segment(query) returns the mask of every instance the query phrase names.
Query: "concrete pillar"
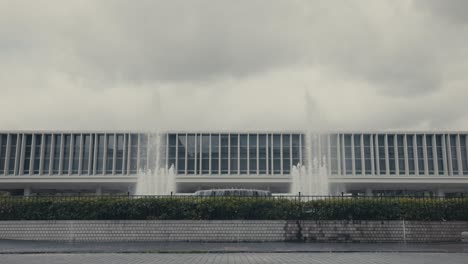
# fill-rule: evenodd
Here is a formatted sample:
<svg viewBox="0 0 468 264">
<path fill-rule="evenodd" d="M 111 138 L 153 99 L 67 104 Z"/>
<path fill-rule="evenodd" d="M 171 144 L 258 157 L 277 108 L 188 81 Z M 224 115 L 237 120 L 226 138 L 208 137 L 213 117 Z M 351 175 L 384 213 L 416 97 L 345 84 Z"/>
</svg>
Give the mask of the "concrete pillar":
<svg viewBox="0 0 468 264">
<path fill-rule="evenodd" d="M 31 187 L 25 187 L 24 190 L 24 196 L 26 197 L 31 195 Z"/>
<path fill-rule="evenodd" d="M 365 193 L 366 196 L 373 196 L 373 193 L 371 188 L 366 188 Z"/>
<path fill-rule="evenodd" d="M 102 196 L 102 187 L 100 186 L 96 188 L 96 195 L 100 196 L 101 194 Z"/>
</svg>

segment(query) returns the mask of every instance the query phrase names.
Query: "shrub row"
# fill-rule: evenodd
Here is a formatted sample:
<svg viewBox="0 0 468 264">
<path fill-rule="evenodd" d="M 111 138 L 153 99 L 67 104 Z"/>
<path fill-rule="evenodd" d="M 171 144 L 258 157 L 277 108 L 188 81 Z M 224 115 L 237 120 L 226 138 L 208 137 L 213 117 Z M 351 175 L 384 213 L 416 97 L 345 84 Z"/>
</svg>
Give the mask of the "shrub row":
<svg viewBox="0 0 468 264">
<path fill-rule="evenodd" d="M 240 219 L 251 220 L 255 219 L 274 220 L 287 220 L 298 219 L 321 220 L 429 220 L 433 221 L 468 220 L 468 199 L 430 199 L 408 198 L 332 198 L 310 201 L 301 201 L 284 198 L 202 198 L 156 198 L 100 197 L 81 199 L 45 198 L 0 198 L 0 220 L 97 220 L 120 219 L 142 220 L 146 219 L 199 220 L 215 220 Z"/>
</svg>

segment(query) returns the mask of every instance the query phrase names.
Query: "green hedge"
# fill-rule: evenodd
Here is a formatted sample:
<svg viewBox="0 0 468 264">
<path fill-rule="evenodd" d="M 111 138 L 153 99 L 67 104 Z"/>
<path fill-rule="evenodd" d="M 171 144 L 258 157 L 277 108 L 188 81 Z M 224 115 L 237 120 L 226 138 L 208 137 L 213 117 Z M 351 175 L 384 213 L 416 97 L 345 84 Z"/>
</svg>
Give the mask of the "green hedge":
<svg viewBox="0 0 468 264">
<path fill-rule="evenodd" d="M 33 197 L 35 198 L 0 198 L 0 220 L 57 220 L 132 219 L 136 220 L 151 219 L 191 219 L 200 220 L 247 219 L 284 220 L 306 219 L 313 220 L 428 220 L 434 221 L 445 220 L 468 220 L 468 199 L 431 199 L 409 198 L 332 198 L 310 201 L 299 201 L 295 199 L 279 198 L 204 198 L 182 197 L 165 198 L 91 197 L 74 199 Z"/>
</svg>

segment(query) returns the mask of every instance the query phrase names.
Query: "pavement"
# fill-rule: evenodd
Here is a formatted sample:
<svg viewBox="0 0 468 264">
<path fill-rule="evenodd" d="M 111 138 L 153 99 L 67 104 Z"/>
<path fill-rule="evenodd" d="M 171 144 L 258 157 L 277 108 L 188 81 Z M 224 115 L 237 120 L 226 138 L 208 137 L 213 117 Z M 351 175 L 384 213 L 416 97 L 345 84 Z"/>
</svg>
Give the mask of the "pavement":
<svg viewBox="0 0 468 264">
<path fill-rule="evenodd" d="M 468 243 L 426 243 L 422 244 L 416 243 L 307 243 L 281 242 L 249 243 L 206 243 L 184 242 L 81 242 L 77 243 L 65 242 L 41 241 L 0 240 L 0 255 L 11 254 L 57 254 L 90 253 L 321 253 L 325 252 L 344 253 L 361 252 L 398 253 L 468 253 Z"/>
<path fill-rule="evenodd" d="M 0 264 L 21 264 L 25 263 L 32 264 L 60 264 L 64 263 L 71 264 L 80 264 L 84 263 L 89 264 L 136 264 L 157 263 L 210 264 L 214 263 L 227 264 L 245 263 L 252 264 L 281 264 L 285 263 L 292 264 L 316 263 L 327 264 L 335 263 L 340 264 L 368 264 L 372 263 L 377 264 L 438 264 L 442 263 L 447 264 L 467 264 L 468 253 L 227 253 L 223 254 L 219 253 L 187 254 L 153 254 L 131 253 L 125 254 L 111 253 L 97 254 L 6 254 L 0 256 Z"/>
</svg>

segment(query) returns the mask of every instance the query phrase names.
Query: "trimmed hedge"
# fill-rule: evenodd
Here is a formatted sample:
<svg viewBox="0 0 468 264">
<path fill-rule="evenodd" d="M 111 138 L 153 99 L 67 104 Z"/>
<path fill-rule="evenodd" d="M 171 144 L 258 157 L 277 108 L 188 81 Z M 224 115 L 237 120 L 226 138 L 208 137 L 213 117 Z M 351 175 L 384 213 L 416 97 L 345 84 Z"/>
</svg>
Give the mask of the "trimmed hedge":
<svg viewBox="0 0 468 264">
<path fill-rule="evenodd" d="M 383 198 L 331 198 L 309 201 L 301 201 L 285 198 L 265 198 L 213 197 L 207 198 L 181 197 L 153 198 L 110 197 L 61 198 L 31 197 L 29 198 L 0 198 L 0 220 L 100 220 L 121 219 L 138 220 L 153 219 L 180 220 L 184 219 L 197 220 L 218 220 L 238 219 L 252 220 L 256 219 L 269 220 L 292 220 L 296 219 L 323 220 L 416 220 L 441 221 L 462 220 L 468 221 L 468 198 L 459 199 Z"/>
</svg>

